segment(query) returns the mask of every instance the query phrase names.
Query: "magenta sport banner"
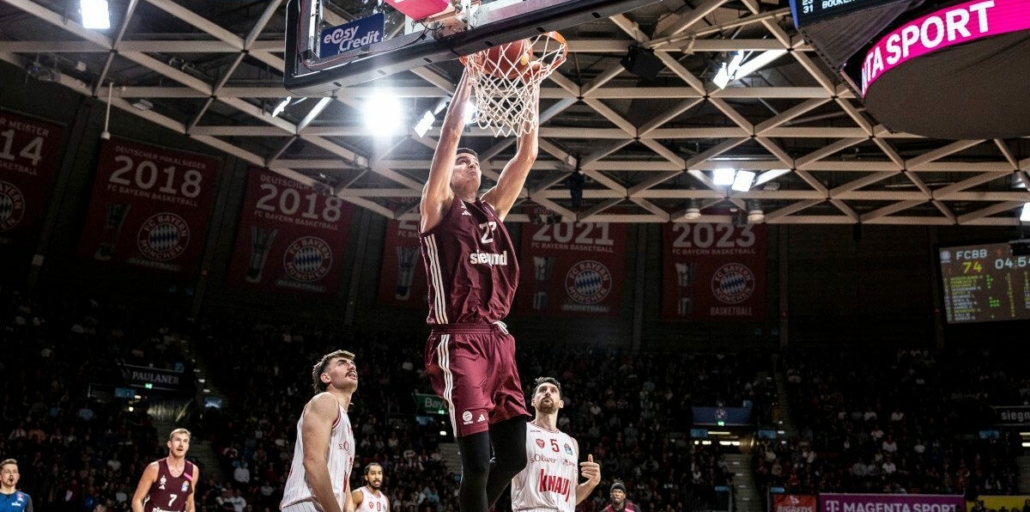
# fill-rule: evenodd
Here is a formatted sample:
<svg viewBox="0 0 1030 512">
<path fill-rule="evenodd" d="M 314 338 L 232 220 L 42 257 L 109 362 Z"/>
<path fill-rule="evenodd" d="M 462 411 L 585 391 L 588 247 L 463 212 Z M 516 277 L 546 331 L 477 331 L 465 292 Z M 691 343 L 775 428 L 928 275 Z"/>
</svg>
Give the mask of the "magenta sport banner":
<svg viewBox="0 0 1030 512">
<path fill-rule="evenodd" d="M 78 252 L 80 257 L 106 265 L 120 265 L 149 269 L 189 278 L 197 273 L 203 251 L 216 190 L 220 160 L 214 157 L 118 139 L 113 139 L 102 142 L 92 195 Z"/>
<path fill-rule="evenodd" d="M 964 510 L 965 503 L 962 495 L 912 495 L 880 494 L 819 494 L 820 512 L 960 512 Z"/>
<path fill-rule="evenodd" d="M 57 166 L 64 129 L 58 125 L 21 116 L 0 110 L 0 248 L 8 254 L 11 248 L 25 249 L 35 241 L 46 207 L 45 203 L 50 191 Z"/>
<path fill-rule="evenodd" d="M 334 295 L 343 267 L 343 253 L 347 240 L 351 218 L 351 206 L 340 198 L 325 195 L 311 187 L 271 171 L 255 168 L 250 168 L 248 184 L 227 281 L 234 287 L 270 293 L 287 292 Z"/>
<path fill-rule="evenodd" d="M 516 301 L 518 315 L 563 317 L 572 316 L 614 317 L 618 315 L 624 277 L 625 252 L 627 229 L 626 224 L 608 223 L 577 222 L 548 224 L 522 224 L 522 249 L 520 257 L 520 281 Z"/>
</svg>

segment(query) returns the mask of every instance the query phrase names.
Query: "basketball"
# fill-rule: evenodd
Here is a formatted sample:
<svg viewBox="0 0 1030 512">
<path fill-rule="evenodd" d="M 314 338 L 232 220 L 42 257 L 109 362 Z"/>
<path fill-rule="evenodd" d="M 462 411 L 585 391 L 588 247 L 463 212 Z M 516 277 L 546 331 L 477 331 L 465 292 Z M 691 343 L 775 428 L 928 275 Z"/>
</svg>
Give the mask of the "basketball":
<svg viewBox="0 0 1030 512">
<path fill-rule="evenodd" d="M 532 43 L 528 40 L 521 40 L 510 43 L 496 46 L 483 52 L 483 68 L 485 73 L 499 78 L 515 78 L 523 74 L 527 69 L 532 59 Z"/>
</svg>

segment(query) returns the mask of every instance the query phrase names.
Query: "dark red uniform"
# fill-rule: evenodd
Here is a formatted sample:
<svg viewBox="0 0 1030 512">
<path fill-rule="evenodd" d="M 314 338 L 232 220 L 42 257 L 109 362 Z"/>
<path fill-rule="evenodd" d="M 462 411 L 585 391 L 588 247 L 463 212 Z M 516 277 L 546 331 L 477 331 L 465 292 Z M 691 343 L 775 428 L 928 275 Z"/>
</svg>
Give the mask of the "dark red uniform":
<svg viewBox="0 0 1030 512">
<path fill-rule="evenodd" d="M 479 200 L 469 203 L 455 198 L 438 225 L 419 236 L 429 287 L 429 315 L 426 322 L 432 326 L 432 333 L 427 343 L 425 363 L 434 390 L 448 402 L 456 436 L 465 436 L 488 430 L 490 424 L 527 414 L 515 360 L 515 341 L 500 321 L 508 314 L 519 279 L 519 268 L 511 239 L 492 206 Z"/>
<path fill-rule="evenodd" d="M 185 460 L 185 466 L 182 474 L 176 477 L 170 471 L 166 459 L 162 459 L 158 461 L 159 469 L 157 479 L 152 485 L 149 491 L 148 498 L 144 505 L 145 512 L 185 512 L 188 496 L 194 492 L 193 473 L 193 464 Z"/>
</svg>

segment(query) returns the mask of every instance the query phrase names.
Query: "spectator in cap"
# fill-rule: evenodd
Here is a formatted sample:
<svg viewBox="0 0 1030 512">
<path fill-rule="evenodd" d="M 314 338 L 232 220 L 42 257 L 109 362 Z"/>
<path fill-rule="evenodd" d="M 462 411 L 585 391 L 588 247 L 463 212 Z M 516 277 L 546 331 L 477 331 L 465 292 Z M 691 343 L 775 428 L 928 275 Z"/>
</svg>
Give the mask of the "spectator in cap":
<svg viewBox="0 0 1030 512">
<path fill-rule="evenodd" d="M 640 512 L 640 509 L 626 498 L 626 486 L 621 482 L 617 481 L 611 486 L 610 493 L 610 497 L 611 503 L 601 512 Z"/>
</svg>

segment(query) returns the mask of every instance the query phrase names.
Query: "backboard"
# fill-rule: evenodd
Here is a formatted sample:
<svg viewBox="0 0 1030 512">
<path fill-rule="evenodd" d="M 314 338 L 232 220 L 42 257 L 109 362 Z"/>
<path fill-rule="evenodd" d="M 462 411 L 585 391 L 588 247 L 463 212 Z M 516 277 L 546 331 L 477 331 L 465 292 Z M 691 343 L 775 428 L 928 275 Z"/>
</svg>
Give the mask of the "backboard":
<svg viewBox="0 0 1030 512">
<path fill-rule="evenodd" d="M 443 11 L 420 20 L 414 20 L 388 5 L 368 0 L 353 0 L 346 17 L 335 13 L 335 6 L 322 3 L 330 0 L 290 0 L 287 5 L 284 87 L 297 95 L 312 95 L 370 81 L 429 64 L 451 60 L 498 45 L 626 12 L 661 0 L 451 0 Z M 449 0 L 399 0 L 409 3 L 406 12 L 426 12 L 425 9 L 411 8 L 411 4 L 441 2 L 447 4 Z M 349 23 L 334 33 L 333 28 L 342 23 Z M 430 11 L 436 11 L 438 4 L 428 6 Z M 333 47 L 327 51 L 326 43 Z"/>
</svg>

